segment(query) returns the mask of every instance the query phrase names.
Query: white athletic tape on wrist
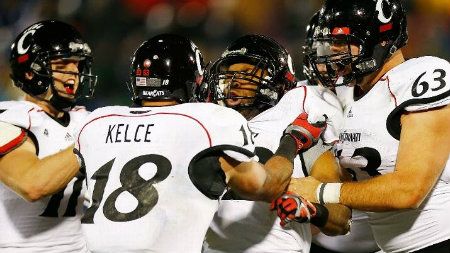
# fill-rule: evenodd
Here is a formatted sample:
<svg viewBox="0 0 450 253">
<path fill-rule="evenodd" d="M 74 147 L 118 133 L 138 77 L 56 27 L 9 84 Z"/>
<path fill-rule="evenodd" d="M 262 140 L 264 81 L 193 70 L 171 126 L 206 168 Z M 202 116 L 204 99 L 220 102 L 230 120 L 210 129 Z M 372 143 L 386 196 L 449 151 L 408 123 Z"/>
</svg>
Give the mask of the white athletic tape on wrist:
<svg viewBox="0 0 450 253">
<path fill-rule="evenodd" d="M 342 184 L 343 183 L 320 183 L 316 190 L 316 197 L 318 202 L 323 205 L 323 204 L 332 203 L 340 203 L 340 191 Z"/>
</svg>

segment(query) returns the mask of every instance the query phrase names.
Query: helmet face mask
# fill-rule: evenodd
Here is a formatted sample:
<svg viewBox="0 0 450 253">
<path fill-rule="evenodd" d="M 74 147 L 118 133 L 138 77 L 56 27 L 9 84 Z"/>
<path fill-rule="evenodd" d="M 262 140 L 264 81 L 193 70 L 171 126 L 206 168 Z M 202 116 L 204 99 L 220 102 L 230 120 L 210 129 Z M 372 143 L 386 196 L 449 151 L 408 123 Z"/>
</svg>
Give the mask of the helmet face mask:
<svg viewBox="0 0 450 253">
<path fill-rule="evenodd" d="M 408 37 L 405 12 L 399 0 L 326 0 L 319 14 L 318 26 L 314 32 L 313 39 L 317 49 L 308 56 L 315 73 L 319 80 L 324 86 L 333 87 L 338 85 L 354 83 L 379 70 L 384 64 L 397 50 L 406 45 Z M 338 84 L 337 79 L 343 80 Z"/>
<path fill-rule="evenodd" d="M 81 35 L 70 25 L 54 20 L 49 20 L 36 23 L 23 31 L 12 44 L 10 60 L 12 71 L 11 77 L 16 85 L 28 94 L 41 100 L 45 100 L 45 95 L 50 89 L 52 93 L 51 98 L 47 101 L 59 110 L 66 110 L 72 108 L 75 104 L 78 98 L 83 96 L 88 98 L 92 97 L 96 85 L 97 77 L 91 73 L 92 59 L 91 50 L 81 37 Z M 65 74 L 75 75 L 78 82 L 78 88 L 69 96 L 61 95 L 55 87 L 55 80 L 54 75 L 58 73 L 63 73 L 64 71 L 52 69 L 52 64 L 55 60 L 64 62 L 69 61 L 77 62 L 78 66 L 78 70 L 71 73 L 66 72 Z"/>
<path fill-rule="evenodd" d="M 273 81 L 274 65 L 260 57 L 256 57 L 244 59 L 239 59 L 240 57 L 226 58 L 217 62 L 213 66 L 215 74 L 210 76 L 210 80 L 216 84 L 216 102 L 224 103 L 226 106 L 240 109 L 258 107 L 255 109 L 261 109 L 265 107 L 273 107 L 278 100 L 279 91 L 282 87 Z"/>
<path fill-rule="evenodd" d="M 134 54 L 131 62 L 130 71 L 130 81 L 127 85 L 132 95 L 131 99 L 135 104 L 139 104 L 144 100 L 148 101 L 165 100 L 175 100 L 179 103 L 183 103 L 188 102 L 193 99 L 193 91 L 199 86 L 203 79 L 204 65 L 201 53 L 195 44 L 187 38 L 181 36 L 170 34 L 161 34 L 150 39 L 141 44 Z"/>
<path fill-rule="evenodd" d="M 252 111 L 252 115 L 257 114 L 273 106 L 279 101 L 286 91 L 296 86 L 296 82 L 291 57 L 283 47 L 273 40 L 267 37 L 259 35 L 246 35 L 233 42 L 216 62 L 208 69 L 208 73 L 204 84 L 205 88 L 198 97 L 200 101 L 214 102 L 237 110 L 241 112 L 246 111 Z"/>
<path fill-rule="evenodd" d="M 320 84 L 331 88 L 338 86 L 351 84 L 355 79 L 355 64 L 361 60 L 360 58 L 363 47 L 356 45 L 346 37 L 340 37 L 342 38 L 317 39 L 314 45 L 315 51 L 310 53 L 308 56 L 310 60 L 310 66 L 315 77 Z"/>
</svg>

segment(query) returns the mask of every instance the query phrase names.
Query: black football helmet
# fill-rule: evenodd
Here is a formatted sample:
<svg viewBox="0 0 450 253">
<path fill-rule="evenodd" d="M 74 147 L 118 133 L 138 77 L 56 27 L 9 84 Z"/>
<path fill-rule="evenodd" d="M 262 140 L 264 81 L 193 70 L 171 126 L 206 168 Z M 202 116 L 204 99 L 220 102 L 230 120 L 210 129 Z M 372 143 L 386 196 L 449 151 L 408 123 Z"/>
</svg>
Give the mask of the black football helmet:
<svg viewBox="0 0 450 253">
<path fill-rule="evenodd" d="M 312 66 L 323 84 L 327 86 L 334 86 L 339 76 L 339 72 L 344 73 L 342 84 L 348 84 L 354 80 L 357 80 L 378 70 L 383 66 L 384 62 L 395 52 L 407 44 L 408 37 L 406 15 L 400 0 L 326 0 L 320 11 L 319 18 L 320 33 L 314 34 L 314 40 L 317 41 L 317 53 L 313 60 Z M 335 45 L 346 46 L 346 52 L 333 53 L 331 49 L 331 45 Z M 355 45 L 359 47 L 359 54 L 355 55 L 351 53 L 351 44 Z M 326 67 L 326 71 L 319 72 L 317 68 L 318 64 L 322 64 Z M 342 71 L 351 67 L 351 71 Z"/>
<path fill-rule="evenodd" d="M 141 44 L 134 54 L 131 63 L 131 68 L 129 88 L 132 95 L 132 99 L 135 104 L 140 104 L 142 100 L 165 100 L 174 99 L 180 103 L 189 102 L 193 95 L 193 90 L 202 82 L 204 69 L 203 57 L 200 51 L 192 41 L 182 36 L 171 34 L 161 34 L 150 39 Z"/>
<path fill-rule="evenodd" d="M 46 92 L 51 87 L 53 95 L 49 102 L 56 108 L 60 110 L 66 110 L 72 108 L 80 96 L 92 97 L 97 80 L 96 76 L 91 74 L 92 59 L 92 55 L 90 47 L 84 40 L 76 29 L 70 25 L 56 20 L 48 20 L 35 23 L 27 28 L 21 33 L 17 37 L 11 46 L 10 61 L 10 65 L 12 70 L 11 77 L 15 85 L 31 96 L 35 97 Z M 79 85 L 74 99 L 62 98 L 55 89 L 52 73 L 57 71 L 52 69 L 50 61 L 55 59 L 75 59 L 79 61 L 78 65 L 79 73 Z M 26 79 L 26 73 L 34 73 L 31 79 Z"/>
<path fill-rule="evenodd" d="M 234 109 L 253 108 L 261 112 L 275 105 L 287 91 L 295 87 L 297 82 L 291 57 L 285 48 L 271 38 L 261 35 L 246 35 L 239 38 L 230 44 L 222 55 L 208 70 L 205 83 L 201 87 L 204 87 L 198 93 L 201 101 L 214 102 L 222 104 L 227 99 L 250 99 L 254 102 L 250 104 L 232 106 Z M 257 84 L 256 93 L 254 97 L 242 96 L 237 96 L 226 90 L 231 88 L 230 84 L 240 79 L 245 82 Z M 229 66 L 237 63 L 246 63 L 254 66 L 253 71 L 230 71 Z M 268 75 L 264 77 L 255 73 L 260 69 L 267 71 Z M 208 88 L 204 88 L 205 84 Z"/>
<path fill-rule="evenodd" d="M 303 58 L 303 73 L 305 77 L 310 85 L 317 85 L 317 77 L 315 74 L 314 70 L 311 65 L 311 55 L 315 55 L 316 49 L 313 45 L 314 43 L 313 37 L 315 31 L 318 26 L 319 16 L 319 12 L 314 13 L 306 27 L 305 40 L 304 44 L 302 48 Z"/>
</svg>

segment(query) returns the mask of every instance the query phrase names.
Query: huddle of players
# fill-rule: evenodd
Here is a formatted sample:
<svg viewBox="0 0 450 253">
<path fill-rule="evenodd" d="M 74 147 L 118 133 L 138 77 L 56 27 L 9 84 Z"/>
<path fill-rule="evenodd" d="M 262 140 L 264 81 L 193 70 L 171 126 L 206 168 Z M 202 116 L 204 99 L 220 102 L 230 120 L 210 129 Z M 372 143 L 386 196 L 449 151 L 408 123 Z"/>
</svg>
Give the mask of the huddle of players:
<svg viewBox="0 0 450 253">
<path fill-rule="evenodd" d="M 350 117 L 349 87 L 335 87 L 338 83 L 349 84 L 351 78 L 341 69 L 351 65 L 352 74 L 363 76 L 383 65 L 388 55 L 372 41 L 376 49 L 360 51 L 376 58 L 355 68 L 352 57 L 331 54 L 329 39 L 345 38 L 340 46 L 354 43 L 352 22 L 358 18 L 369 20 L 376 16 L 381 23 L 375 31 L 395 38 L 395 51 L 406 44 L 406 26 L 401 5 L 398 1 L 350 1 L 344 4 L 339 1 L 326 1 L 323 8 L 311 19 L 305 50 L 304 70 L 309 81 L 297 82 L 290 56 L 282 46 L 270 38 L 259 35 L 246 35 L 230 44 L 219 59 L 204 73 L 202 55 L 193 42 L 181 36 L 165 34 L 156 36 L 144 42 L 135 52 L 131 61 L 129 87 L 135 107 L 111 106 L 98 109 L 89 114 L 84 109 L 75 106 L 77 98 L 85 94 L 92 95 L 97 78 L 91 74 L 92 51 L 72 26 L 54 20 L 39 22 L 25 29 L 14 42 L 11 51 L 12 78 L 15 84 L 27 93 L 25 101 L 0 102 L 0 175 L 1 185 L 0 225 L 5 232 L 0 238 L 1 252 L 254 252 L 309 252 L 311 244 L 311 223 L 327 234 L 334 235 L 350 233 L 344 236 L 328 237 L 322 234 L 315 235 L 314 242 L 324 248 L 312 248 L 311 252 L 325 252 L 326 248 L 340 252 L 374 252 L 378 250 L 377 242 L 387 252 L 411 252 L 447 241 L 450 237 L 445 228 L 407 249 L 402 240 L 373 238 L 366 213 L 354 211 L 336 201 L 320 201 L 323 205 L 309 202 L 296 193 L 290 179 L 311 176 L 326 184 L 345 180 L 331 150 L 333 143 L 345 148 L 337 155 L 352 166 L 349 171 L 384 174 L 380 165 L 371 166 L 374 158 L 363 153 L 349 154 L 363 165 L 346 161 L 345 149 L 349 139 L 362 137 L 346 135 L 343 111 Z M 416 103 L 423 103 L 414 110 L 444 106 L 448 103 L 447 62 L 434 58 L 421 60 L 443 64 L 432 77 L 438 86 L 429 87 L 419 81 L 406 87 L 416 86 L 416 98 L 425 94 L 425 99 L 418 102 L 405 96 L 397 99 L 410 107 L 398 107 L 412 112 Z M 343 20 L 333 15 L 342 9 L 350 11 L 359 8 L 366 10 L 365 15 Z M 449 173 L 443 172 L 440 194 L 447 194 L 445 183 Z M 81 211 L 84 195 L 88 204 L 85 213 Z M 392 12 L 380 13 L 382 4 Z M 427 90 L 439 93 L 427 95 Z M 379 221 L 378 227 L 388 226 Z M 433 214 L 425 218 L 432 221 Z"/>
</svg>

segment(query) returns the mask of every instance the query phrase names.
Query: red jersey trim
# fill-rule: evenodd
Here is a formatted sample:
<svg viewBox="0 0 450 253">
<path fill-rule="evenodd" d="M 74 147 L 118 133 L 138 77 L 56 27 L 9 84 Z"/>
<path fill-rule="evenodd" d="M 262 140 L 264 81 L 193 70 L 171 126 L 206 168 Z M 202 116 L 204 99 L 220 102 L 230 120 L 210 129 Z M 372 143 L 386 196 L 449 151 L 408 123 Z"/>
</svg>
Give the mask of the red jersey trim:
<svg viewBox="0 0 450 253">
<path fill-rule="evenodd" d="M 12 140 L 6 144 L 2 146 L 0 146 L 0 155 L 4 155 L 10 152 L 22 144 L 25 140 L 27 135 L 24 129 L 21 129 L 21 133 L 16 137 Z"/>
<path fill-rule="evenodd" d="M 305 92 L 302 105 L 303 109 L 303 112 L 307 112 L 305 110 L 305 106 L 307 95 L 307 87 L 305 86 L 303 86 L 304 90 L 304 94 Z"/>
<path fill-rule="evenodd" d="M 380 79 L 383 81 L 385 81 L 386 79 L 387 83 L 388 89 L 391 95 L 394 100 L 395 106 L 397 107 L 398 105 L 397 100 L 395 95 L 392 91 L 390 87 L 390 81 L 388 76 L 385 76 L 387 77 Z"/>
<path fill-rule="evenodd" d="M 302 105 L 303 112 L 307 112 L 305 110 L 306 99 L 307 95 L 307 89 L 306 85 L 301 85 L 303 86 L 299 86 L 292 89 L 291 90 L 302 88 L 304 89 L 304 95 Z"/>
<path fill-rule="evenodd" d="M 28 126 L 27 130 L 30 130 L 32 125 L 31 122 L 31 117 L 30 113 L 35 109 L 33 108 L 28 111 L 29 121 L 29 128 Z"/>
</svg>

